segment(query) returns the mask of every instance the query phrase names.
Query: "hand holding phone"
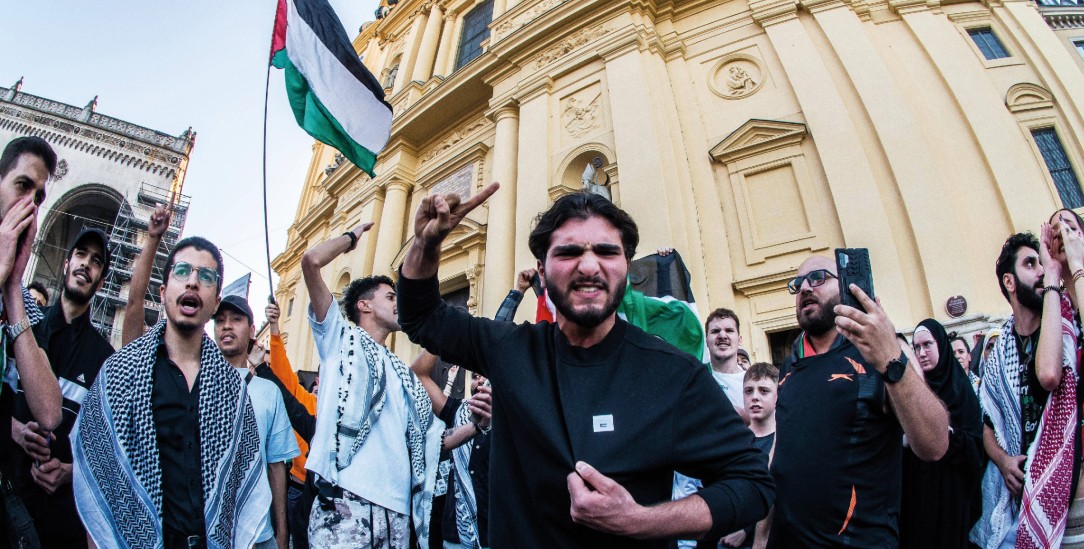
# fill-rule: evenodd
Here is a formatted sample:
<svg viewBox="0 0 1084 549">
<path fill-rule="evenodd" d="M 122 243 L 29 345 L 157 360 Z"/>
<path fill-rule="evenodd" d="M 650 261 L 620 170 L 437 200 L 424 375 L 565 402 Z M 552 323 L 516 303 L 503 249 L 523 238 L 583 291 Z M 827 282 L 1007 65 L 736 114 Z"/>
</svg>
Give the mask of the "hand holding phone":
<svg viewBox="0 0 1084 549">
<path fill-rule="evenodd" d="M 875 299 L 871 268 L 868 251 L 866 248 L 838 248 L 835 252 L 841 304 L 853 307 L 864 312 L 868 312 L 850 290 L 850 284 L 855 284 L 866 293 L 871 300 Z"/>
</svg>

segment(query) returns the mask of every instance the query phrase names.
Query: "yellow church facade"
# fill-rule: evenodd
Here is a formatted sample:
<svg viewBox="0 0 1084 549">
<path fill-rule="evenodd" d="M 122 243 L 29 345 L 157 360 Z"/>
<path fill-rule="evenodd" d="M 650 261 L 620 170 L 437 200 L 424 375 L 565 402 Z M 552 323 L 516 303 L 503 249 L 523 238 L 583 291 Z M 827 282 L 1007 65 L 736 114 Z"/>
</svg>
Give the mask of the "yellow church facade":
<svg viewBox="0 0 1084 549">
<path fill-rule="evenodd" d="M 394 113 L 392 135 L 371 179 L 327 146 L 316 144 L 286 249 L 272 264 L 282 280 L 277 291 L 291 362 L 304 370 L 317 368 L 300 265 L 304 250 L 366 221 L 375 222 L 354 252 L 337 258 L 322 274 L 337 293 L 356 277 L 396 272 L 412 233 L 412 216 L 420 199 L 432 192 L 472 194 L 493 180 L 502 188 L 446 240 L 440 273 L 442 291 L 463 296 L 474 315 L 493 316 L 521 268 L 535 266 L 526 242 L 534 217 L 558 196 L 581 189 L 585 178 L 601 187 L 640 224 L 640 257 L 666 245 L 677 249 L 687 264 L 701 315 L 717 307 L 734 308 L 742 319 L 742 335 L 755 361 L 777 358 L 795 328 L 794 301 L 784 286 L 804 257 L 842 247 L 869 247 L 877 294 L 901 330 L 931 315 L 960 331 L 974 330 L 1009 312 L 992 271 L 1002 242 L 1012 231 L 1033 230 L 1062 205 L 1084 208 L 1084 4 L 1044 5 L 1018 0 L 943 2 L 936 0 L 403 0 L 385 3 L 354 41 L 358 54 L 383 84 Z M 417 351 L 400 335 L 391 344 L 406 359 Z M 949 316 L 945 303 L 961 296 L 968 307 Z M 534 315 L 530 291 L 518 318 Z"/>
</svg>

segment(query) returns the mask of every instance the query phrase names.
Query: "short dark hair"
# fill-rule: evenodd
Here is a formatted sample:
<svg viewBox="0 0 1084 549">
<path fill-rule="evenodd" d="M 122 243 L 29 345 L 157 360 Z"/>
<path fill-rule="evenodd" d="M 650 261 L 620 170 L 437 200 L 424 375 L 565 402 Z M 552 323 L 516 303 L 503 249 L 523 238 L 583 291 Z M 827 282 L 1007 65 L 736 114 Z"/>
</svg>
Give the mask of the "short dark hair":
<svg viewBox="0 0 1084 549">
<path fill-rule="evenodd" d="M 1016 277 L 1015 265 L 1017 258 L 1019 249 L 1023 247 L 1028 247 L 1038 252 L 1040 248 L 1039 242 L 1031 232 L 1024 232 L 1011 235 L 1004 243 L 996 263 L 996 273 L 1000 290 L 1006 300 L 1009 300 L 1009 294 L 1004 284 L 1004 274 L 1011 273 Z"/>
<path fill-rule="evenodd" d="M 970 354 L 971 350 L 971 346 L 967 343 L 966 339 L 960 336 L 955 336 L 950 338 L 950 347 L 953 342 L 958 341 L 964 344 L 965 348 Z"/>
<path fill-rule="evenodd" d="M 360 315 L 356 308 L 356 304 L 359 300 L 372 298 L 375 291 L 380 285 L 387 285 L 394 289 L 396 287 L 394 282 L 387 276 L 381 275 L 375 275 L 355 280 L 348 285 L 343 294 L 342 302 L 342 306 L 348 319 L 355 324 L 359 324 L 360 320 Z"/>
<path fill-rule="evenodd" d="M 17 138 L 9 142 L 0 156 L 0 177 L 6 177 L 14 167 L 21 155 L 28 154 L 39 157 L 47 167 L 50 177 L 55 175 L 58 160 L 55 152 L 49 143 L 41 137 L 33 136 L 26 136 Z"/>
<path fill-rule="evenodd" d="M 27 285 L 27 290 L 33 290 L 37 291 L 47 298 L 48 301 L 49 295 L 46 288 L 42 282 L 36 280 Z"/>
<path fill-rule="evenodd" d="M 705 333 L 707 333 L 709 324 L 713 321 L 728 318 L 733 320 L 737 329 L 740 333 L 740 321 L 737 315 L 733 310 L 726 308 L 717 308 L 710 313 L 704 325 Z"/>
<path fill-rule="evenodd" d="M 223 257 L 218 247 L 203 237 L 193 236 L 180 240 L 170 252 L 167 258 L 165 273 L 163 279 L 163 286 L 170 277 L 176 254 L 180 251 L 189 248 L 194 248 L 199 251 L 204 251 L 210 253 L 214 258 L 217 264 L 216 270 L 218 274 L 218 280 L 216 292 L 220 292 L 223 284 L 224 270 Z"/>
<path fill-rule="evenodd" d="M 778 383 L 779 375 L 779 370 L 773 364 L 765 362 L 758 362 L 751 365 L 746 371 L 744 375 L 743 382 L 756 381 L 763 379 L 770 379 L 774 382 Z"/>
<path fill-rule="evenodd" d="M 551 242 L 552 234 L 569 220 L 585 220 L 593 216 L 599 216 L 605 219 L 619 231 L 626 259 L 631 260 L 634 255 L 639 241 L 638 228 L 631 216 L 607 199 L 594 193 L 576 192 L 561 197 L 548 209 L 537 216 L 528 240 L 528 246 L 535 258 L 544 263 Z"/>
</svg>

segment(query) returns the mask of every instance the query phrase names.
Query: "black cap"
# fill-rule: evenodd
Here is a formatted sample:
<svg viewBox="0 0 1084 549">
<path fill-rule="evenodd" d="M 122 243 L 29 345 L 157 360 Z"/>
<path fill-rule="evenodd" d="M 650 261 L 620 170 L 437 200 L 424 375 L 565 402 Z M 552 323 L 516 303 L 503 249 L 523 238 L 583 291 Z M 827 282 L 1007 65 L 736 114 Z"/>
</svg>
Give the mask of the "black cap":
<svg viewBox="0 0 1084 549">
<path fill-rule="evenodd" d="M 78 245 L 88 239 L 96 239 L 102 248 L 103 274 L 108 271 L 111 260 L 108 244 L 108 238 L 105 232 L 100 229 L 94 228 L 87 228 L 80 231 L 71 244 L 68 251 L 68 258 L 70 258 L 72 253 Z"/>
<path fill-rule="evenodd" d="M 254 322 L 254 315 L 247 301 L 238 295 L 228 295 L 222 299 L 219 307 L 215 314 L 217 315 L 226 309 L 232 309 L 245 315 L 252 325 Z"/>
</svg>

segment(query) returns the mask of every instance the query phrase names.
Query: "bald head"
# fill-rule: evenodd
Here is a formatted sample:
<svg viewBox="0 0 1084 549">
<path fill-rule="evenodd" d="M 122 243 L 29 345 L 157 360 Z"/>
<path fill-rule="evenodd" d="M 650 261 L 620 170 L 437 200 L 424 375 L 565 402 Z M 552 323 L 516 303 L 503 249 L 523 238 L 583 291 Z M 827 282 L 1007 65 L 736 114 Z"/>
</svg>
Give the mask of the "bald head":
<svg viewBox="0 0 1084 549">
<path fill-rule="evenodd" d="M 802 329 L 812 336 L 819 336 L 834 328 L 835 313 L 833 308 L 840 303 L 840 298 L 835 261 L 825 256 L 811 256 L 802 262 L 797 272 L 800 281 L 797 285 L 798 290 L 795 296 L 797 322 Z M 806 275 L 819 270 L 827 271 L 829 276 L 818 277 L 819 285 L 814 286 Z"/>
<path fill-rule="evenodd" d="M 812 271 L 820 269 L 825 269 L 834 275 L 838 275 L 835 261 L 828 257 L 817 255 L 813 255 L 802 262 L 798 269 L 797 274 L 802 276 Z"/>
</svg>

